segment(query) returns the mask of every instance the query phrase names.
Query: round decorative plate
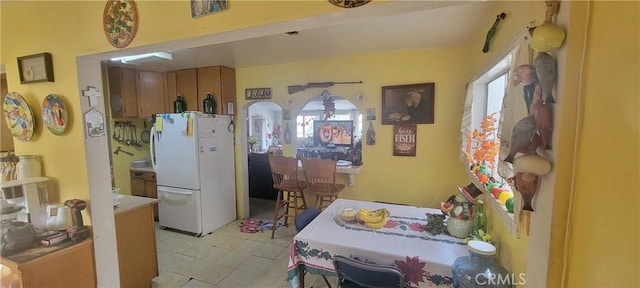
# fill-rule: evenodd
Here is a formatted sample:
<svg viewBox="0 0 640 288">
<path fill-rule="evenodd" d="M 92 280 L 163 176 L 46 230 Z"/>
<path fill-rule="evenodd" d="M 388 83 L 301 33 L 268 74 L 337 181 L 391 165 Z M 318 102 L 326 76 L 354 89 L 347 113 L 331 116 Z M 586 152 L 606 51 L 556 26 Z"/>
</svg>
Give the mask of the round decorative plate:
<svg viewBox="0 0 640 288">
<path fill-rule="evenodd" d="M 44 124 L 49 131 L 55 135 L 59 136 L 63 134 L 67 126 L 68 120 L 68 113 L 65 104 L 63 100 L 59 95 L 51 94 L 46 96 L 42 104 L 42 112 L 43 120 Z"/>
<path fill-rule="evenodd" d="M 137 33 L 138 27 L 138 13 L 136 3 L 132 0 L 107 0 L 103 14 L 103 28 L 108 41 L 113 46 L 117 48 L 123 48 L 129 45 Z"/>
<path fill-rule="evenodd" d="M 20 141 L 25 142 L 30 141 L 33 135 L 35 123 L 33 113 L 22 96 L 16 92 L 11 92 L 5 96 L 3 100 L 3 109 L 6 123 L 12 134 L 15 137 Z"/>
<path fill-rule="evenodd" d="M 327 0 L 331 3 L 339 7 L 346 8 L 353 8 L 361 6 L 366 4 L 370 2 L 372 0 Z"/>
</svg>

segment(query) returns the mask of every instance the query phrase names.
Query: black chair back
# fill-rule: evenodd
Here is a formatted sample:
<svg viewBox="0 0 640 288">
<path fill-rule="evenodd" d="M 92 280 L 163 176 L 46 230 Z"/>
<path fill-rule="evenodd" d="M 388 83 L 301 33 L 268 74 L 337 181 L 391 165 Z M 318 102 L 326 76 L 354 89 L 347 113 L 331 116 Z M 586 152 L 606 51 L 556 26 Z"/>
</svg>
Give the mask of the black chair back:
<svg viewBox="0 0 640 288">
<path fill-rule="evenodd" d="M 295 225 L 296 229 L 298 232 L 305 228 L 308 224 L 316 218 L 321 212 L 317 209 L 313 207 L 310 207 L 297 216 L 295 220 Z"/>
<path fill-rule="evenodd" d="M 402 273 L 396 266 L 390 265 L 382 265 L 366 263 L 350 258 L 338 255 L 335 255 L 333 261 L 336 272 L 338 276 L 338 287 L 356 287 L 379 288 L 389 288 L 393 287 L 404 288 L 404 278 Z"/>
</svg>

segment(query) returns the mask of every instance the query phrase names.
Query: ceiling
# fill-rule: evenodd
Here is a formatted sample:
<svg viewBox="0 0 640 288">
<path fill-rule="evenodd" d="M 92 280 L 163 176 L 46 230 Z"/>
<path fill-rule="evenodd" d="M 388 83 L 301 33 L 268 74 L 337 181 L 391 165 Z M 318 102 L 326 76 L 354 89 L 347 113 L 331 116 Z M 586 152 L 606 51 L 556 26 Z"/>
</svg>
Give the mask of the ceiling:
<svg viewBox="0 0 640 288">
<path fill-rule="evenodd" d="M 159 51 L 172 52 L 172 60 L 158 58 L 138 63 L 137 69 L 161 72 L 200 67 L 222 65 L 237 68 L 277 64 L 373 52 L 453 46 L 466 44 L 480 33 L 485 33 L 489 27 L 480 27 L 477 23 L 486 23 L 486 18 L 493 3 L 488 1 L 392 1 L 385 3 L 364 6 L 329 15 L 266 25 L 189 39 L 109 52 L 90 56 L 102 60 L 115 57 Z M 286 31 L 298 31 L 298 35 L 286 35 Z"/>
</svg>

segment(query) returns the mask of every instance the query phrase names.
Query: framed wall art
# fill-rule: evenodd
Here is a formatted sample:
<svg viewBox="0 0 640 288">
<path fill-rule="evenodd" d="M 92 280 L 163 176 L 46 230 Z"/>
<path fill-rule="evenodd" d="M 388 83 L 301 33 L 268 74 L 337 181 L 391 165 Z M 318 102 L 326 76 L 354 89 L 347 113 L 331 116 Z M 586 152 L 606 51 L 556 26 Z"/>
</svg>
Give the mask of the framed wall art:
<svg viewBox="0 0 640 288">
<path fill-rule="evenodd" d="M 420 84 L 415 84 L 391 86 L 382 86 L 382 125 L 403 124 L 434 124 L 434 117 L 435 83 L 424 83 Z"/>
<path fill-rule="evenodd" d="M 417 124 L 394 124 L 393 143 L 393 156 L 416 156 L 417 130 Z"/>
<path fill-rule="evenodd" d="M 245 89 L 245 99 L 248 100 L 267 99 L 271 99 L 271 88 L 252 88 L 250 89 Z"/>
<path fill-rule="evenodd" d="M 31 55 L 19 57 L 17 58 L 19 71 L 20 81 L 21 85 L 22 84 L 37 82 L 42 82 L 46 81 L 50 82 L 54 82 L 53 68 L 52 63 L 52 57 L 50 53 L 40 53 Z"/>
<path fill-rule="evenodd" d="M 227 10 L 228 8 L 228 0 L 190 0 L 191 8 L 191 14 L 192 18 L 195 18 L 222 11 Z"/>
<path fill-rule="evenodd" d="M 103 27 L 105 35 L 110 44 L 116 48 L 124 48 L 129 45 L 137 34 L 139 22 L 138 12 L 136 4 L 133 0 L 108 0 L 103 11 Z"/>
</svg>

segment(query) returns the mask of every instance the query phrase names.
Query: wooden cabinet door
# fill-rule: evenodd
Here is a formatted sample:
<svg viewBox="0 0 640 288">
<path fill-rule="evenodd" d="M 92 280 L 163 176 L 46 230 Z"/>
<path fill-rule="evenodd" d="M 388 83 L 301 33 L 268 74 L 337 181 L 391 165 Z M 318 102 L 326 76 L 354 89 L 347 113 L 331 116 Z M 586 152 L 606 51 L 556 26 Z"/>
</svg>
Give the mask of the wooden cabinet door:
<svg viewBox="0 0 640 288">
<path fill-rule="evenodd" d="M 198 86 L 196 69 L 188 69 L 176 71 L 176 94 L 179 94 L 183 96 L 186 102 L 186 111 L 198 111 L 198 103 L 197 88 Z M 174 101 L 176 96 L 174 95 Z"/>
<path fill-rule="evenodd" d="M 164 113 L 165 107 L 165 99 L 164 95 L 165 91 L 165 85 L 163 73 L 158 72 L 138 71 L 138 106 L 139 110 L 138 116 L 141 118 L 151 118 L 152 114 L 159 113 Z"/>
<path fill-rule="evenodd" d="M 221 91 L 222 99 L 220 105 L 222 114 L 235 114 L 236 108 L 236 83 L 235 70 L 232 68 L 221 66 Z"/>
<path fill-rule="evenodd" d="M 92 240 L 88 239 L 74 245 L 42 256 L 29 261 L 18 266 L 22 276 L 22 283 L 24 288 L 33 287 L 96 287 L 95 268 L 94 262 L 95 262 L 93 250 Z"/>
<path fill-rule="evenodd" d="M 118 213 L 115 216 L 115 225 L 118 255 L 118 260 L 120 271 L 120 287 L 125 288 L 152 287 L 151 279 L 159 275 L 155 230 L 155 226 L 152 217 L 152 210 L 150 205 L 144 205 L 131 210 Z"/>
<path fill-rule="evenodd" d="M 198 111 L 204 111 L 204 108 L 202 104 L 204 99 L 207 97 L 207 93 L 212 93 L 216 106 L 214 113 L 217 114 L 221 114 L 222 88 L 220 69 L 220 66 L 214 66 L 212 67 L 205 67 L 197 69 L 198 86 Z"/>
<path fill-rule="evenodd" d="M 165 88 L 166 88 L 165 93 L 165 106 L 164 113 L 172 113 L 174 112 L 173 101 L 175 101 L 177 93 L 176 90 L 176 72 L 166 72 L 165 75 L 165 79 L 166 83 Z"/>
<path fill-rule="evenodd" d="M 145 187 L 145 191 L 146 197 L 157 199 L 157 182 L 155 181 L 150 181 L 148 180 L 144 182 Z M 157 204 L 153 204 L 153 212 L 154 220 L 158 220 L 158 206 Z M 155 172 L 150 174 L 154 174 L 154 179 L 155 177 Z"/>
<path fill-rule="evenodd" d="M 117 67 L 111 67 L 108 72 L 109 80 L 110 100 L 112 116 L 114 118 L 134 118 L 138 117 L 137 96 L 137 78 L 136 71 L 134 70 Z"/>
<path fill-rule="evenodd" d="M 131 171 L 130 173 L 131 177 L 130 176 L 131 182 L 131 195 L 136 196 L 146 197 L 146 190 L 144 176 L 144 172 Z"/>
</svg>

